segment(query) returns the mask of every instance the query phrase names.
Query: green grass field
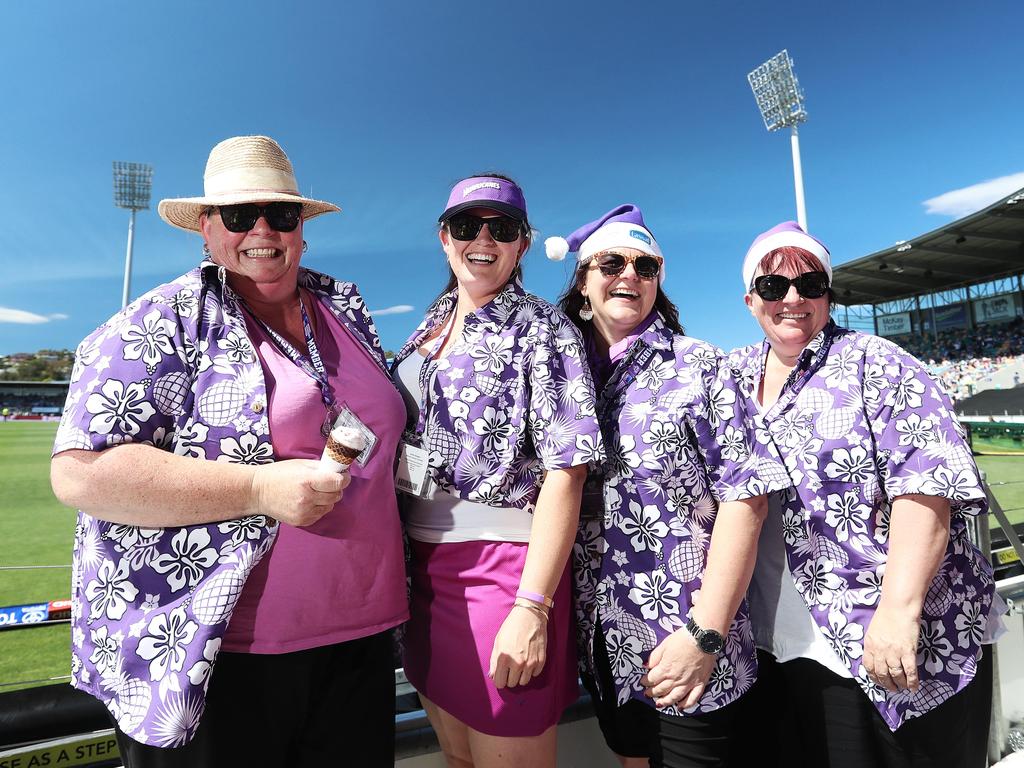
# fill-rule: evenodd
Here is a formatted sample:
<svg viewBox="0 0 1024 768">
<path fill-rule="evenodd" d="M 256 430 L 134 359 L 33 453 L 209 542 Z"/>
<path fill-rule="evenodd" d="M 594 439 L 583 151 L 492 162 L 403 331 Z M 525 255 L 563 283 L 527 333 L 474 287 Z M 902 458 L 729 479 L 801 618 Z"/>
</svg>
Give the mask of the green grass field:
<svg viewBox="0 0 1024 768">
<path fill-rule="evenodd" d="M 0 424 L 0 567 L 31 565 L 70 565 L 75 513 L 58 502 L 51 492 L 48 477 L 50 452 L 56 428 L 54 423 L 10 422 Z M 69 624 L 0 631 L 0 693 L 26 686 L 9 684 L 66 676 L 69 665 Z M 50 568 L 37 570 L 0 570 L 0 606 L 69 598 L 70 568 Z M 1024 522 L 1024 456 L 979 456 L 977 462 L 993 485 L 994 492 L 1014 524 Z"/>
<path fill-rule="evenodd" d="M 0 423 L 0 567 L 32 565 L 70 565 L 76 513 L 58 502 L 51 492 L 49 481 L 49 456 L 56 429 L 56 423 L 24 422 Z M 15 689 L 7 684 L 67 675 L 69 666 L 69 624 L 0 631 L 0 692 Z M 70 596 L 70 567 L 33 570 L 0 570 L 0 606 L 65 599 Z"/>
</svg>

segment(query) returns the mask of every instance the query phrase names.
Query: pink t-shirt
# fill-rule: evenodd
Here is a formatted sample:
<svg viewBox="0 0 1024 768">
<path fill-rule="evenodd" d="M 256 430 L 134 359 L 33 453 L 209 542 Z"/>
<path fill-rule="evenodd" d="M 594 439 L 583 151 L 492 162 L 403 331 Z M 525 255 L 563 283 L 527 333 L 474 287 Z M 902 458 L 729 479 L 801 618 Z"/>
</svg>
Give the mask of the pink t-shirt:
<svg viewBox="0 0 1024 768">
<path fill-rule="evenodd" d="M 352 480 L 339 504 L 313 526 L 298 528 L 282 523 L 274 547 L 250 574 L 223 641 L 222 650 L 257 653 L 286 653 L 368 636 L 401 623 L 408 617 L 402 540 L 393 479 L 393 462 L 406 417 L 404 402 L 384 372 L 330 312 L 304 292 L 307 313 L 316 310 L 316 341 L 338 403 L 346 405 L 379 438 L 365 466 L 351 465 Z M 320 459 L 325 442 L 320 431 L 325 412 L 318 385 L 289 360 L 250 316 L 246 315 L 247 327 L 261 361 L 267 386 L 270 429 L 276 459 L 297 458 Z"/>
</svg>

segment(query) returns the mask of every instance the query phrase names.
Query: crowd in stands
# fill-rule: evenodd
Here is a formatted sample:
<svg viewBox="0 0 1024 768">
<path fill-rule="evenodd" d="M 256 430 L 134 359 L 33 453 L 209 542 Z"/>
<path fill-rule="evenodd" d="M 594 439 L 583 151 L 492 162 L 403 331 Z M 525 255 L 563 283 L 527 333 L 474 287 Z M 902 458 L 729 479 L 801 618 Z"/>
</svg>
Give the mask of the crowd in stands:
<svg viewBox="0 0 1024 768">
<path fill-rule="evenodd" d="M 8 417 L 16 416 L 33 413 L 33 409 L 40 408 L 53 408 L 62 409 L 66 398 L 66 392 L 53 395 L 20 395 L 0 393 L 0 412 L 6 410 Z"/>
<path fill-rule="evenodd" d="M 903 347 L 925 363 L 955 401 L 963 400 L 986 388 L 985 381 L 1004 366 L 1024 354 L 1024 318 L 1017 318 L 1009 323 L 987 324 L 971 329 L 952 329 L 939 332 L 937 336 L 928 334 L 892 337 L 893 341 Z"/>
</svg>

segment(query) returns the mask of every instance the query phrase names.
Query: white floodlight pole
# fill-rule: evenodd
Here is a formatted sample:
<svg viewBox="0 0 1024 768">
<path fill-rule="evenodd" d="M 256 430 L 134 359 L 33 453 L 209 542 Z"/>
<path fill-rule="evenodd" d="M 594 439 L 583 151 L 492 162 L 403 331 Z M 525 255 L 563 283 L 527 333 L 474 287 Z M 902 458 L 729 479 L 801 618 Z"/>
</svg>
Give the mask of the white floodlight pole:
<svg viewBox="0 0 1024 768">
<path fill-rule="evenodd" d="M 804 231 L 809 232 L 808 228 L 803 183 L 798 131 L 798 127 L 795 123 L 791 129 L 791 146 L 792 152 L 795 192 L 798 222 Z"/>
<path fill-rule="evenodd" d="M 124 274 L 122 298 L 122 309 L 128 305 L 130 294 L 134 231 L 136 210 L 131 208 L 128 232 L 126 257 Z"/>
<path fill-rule="evenodd" d="M 130 215 L 122 296 L 122 309 L 129 303 L 136 211 L 149 208 L 153 170 L 151 165 L 136 163 L 114 162 L 113 167 L 114 197 L 116 206 L 130 210 Z"/>
<path fill-rule="evenodd" d="M 799 144 L 798 125 L 808 117 L 803 104 L 803 94 L 799 87 L 788 51 L 783 50 L 748 74 L 748 79 L 767 130 L 772 132 L 784 127 L 790 127 L 795 193 L 798 223 L 807 232 L 807 221 Z"/>
</svg>

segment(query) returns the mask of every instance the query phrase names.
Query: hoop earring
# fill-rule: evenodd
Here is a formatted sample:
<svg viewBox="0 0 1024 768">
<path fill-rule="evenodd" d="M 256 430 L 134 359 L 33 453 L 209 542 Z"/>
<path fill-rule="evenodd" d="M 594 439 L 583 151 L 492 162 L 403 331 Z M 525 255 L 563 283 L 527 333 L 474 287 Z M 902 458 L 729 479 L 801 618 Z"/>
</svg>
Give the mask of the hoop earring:
<svg viewBox="0 0 1024 768">
<path fill-rule="evenodd" d="M 581 320 L 585 322 L 590 322 L 593 318 L 594 314 L 588 297 L 584 297 L 584 303 L 578 314 Z"/>
<path fill-rule="evenodd" d="M 302 253 L 306 253 L 308 250 L 308 243 L 304 240 L 303 239 L 302 246 Z"/>
</svg>

